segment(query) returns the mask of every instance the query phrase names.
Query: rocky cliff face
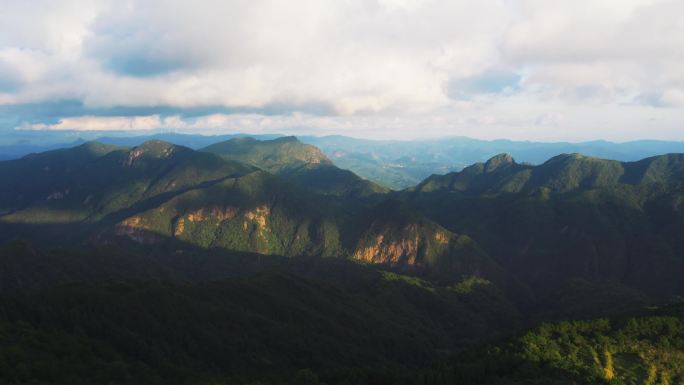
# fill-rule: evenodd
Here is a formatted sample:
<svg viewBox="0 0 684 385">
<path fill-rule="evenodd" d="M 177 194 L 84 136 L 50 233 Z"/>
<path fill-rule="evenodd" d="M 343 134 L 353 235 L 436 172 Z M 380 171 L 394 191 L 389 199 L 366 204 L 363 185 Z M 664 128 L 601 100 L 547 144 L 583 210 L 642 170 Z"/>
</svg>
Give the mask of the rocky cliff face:
<svg viewBox="0 0 684 385">
<path fill-rule="evenodd" d="M 418 251 L 419 239 L 415 238 L 401 237 L 397 239 L 386 241 L 384 235 L 380 234 L 373 241 L 360 245 L 354 253 L 353 258 L 359 260 L 370 263 L 407 267 L 418 267 Z"/>
<path fill-rule="evenodd" d="M 471 239 L 464 235 L 456 234 L 440 226 L 400 203 L 386 200 L 367 213 L 369 219 L 364 226 L 365 231 L 358 241 L 351 255 L 354 259 L 368 263 L 384 265 L 396 269 L 429 275 L 451 281 L 457 280 L 467 276 L 482 276 L 500 282 L 506 279 L 502 269 Z"/>
</svg>

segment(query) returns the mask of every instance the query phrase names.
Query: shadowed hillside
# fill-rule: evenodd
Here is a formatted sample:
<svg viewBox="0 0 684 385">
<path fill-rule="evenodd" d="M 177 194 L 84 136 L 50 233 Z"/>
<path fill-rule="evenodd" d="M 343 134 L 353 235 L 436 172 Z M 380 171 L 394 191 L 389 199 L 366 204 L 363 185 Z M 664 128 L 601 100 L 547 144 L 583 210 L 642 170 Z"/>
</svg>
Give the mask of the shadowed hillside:
<svg viewBox="0 0 684 385">
<path fill-rule="evenodd" d="M 510 156 L 502 155 L 444 176 L 432 176 L 414 188 L 403 192 L 401 196 L 414 207 L 449 230 L 470 235 L 504 267 L 537 289 L 554 287 L 570 278 L 577 277 L 593 280 L 612 280 L 662 295 L 681 293 L 684 287 L 680 278 L 684 272 L 684 246 L 679 235 L 684 228 L 682 169 L 684 157 L 675 153 L 626 163 L 571 154 L 557 156 L 538 166 L 518 164 Z"/>
</svg>

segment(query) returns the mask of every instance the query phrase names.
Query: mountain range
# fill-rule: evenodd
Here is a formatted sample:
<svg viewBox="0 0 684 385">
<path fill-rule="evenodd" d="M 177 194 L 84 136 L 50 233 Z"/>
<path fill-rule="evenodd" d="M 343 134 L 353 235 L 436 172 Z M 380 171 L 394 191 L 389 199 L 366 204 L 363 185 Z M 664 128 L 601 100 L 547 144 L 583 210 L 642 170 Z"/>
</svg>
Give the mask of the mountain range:
<svg viewBox="0 0 684 385">
<path fill-rule="evenodd" d="M 443 174 L 461 169 L 476 162 L 483 162 L 499 153 L 508 153 L 520 161 L 533 164 L 539 164 L 556 155 L 563 153 L 580 153 L 588 156 L 625 161 L 633 161 L 652 156 L 668 153 L 684 153 L 684 142 L 646 140 L 618 143 L 599 140 L 579 143 L 557 142 L 539 142 L 504 140 L 482 140 L 464 137 L 455 137 L 406 141 L 394 140 L 372 140 L 333 135 L 320 137 L 312 136 L 299 136 L 302 142 L 317 147 L 340 168 L 349 170 L 366 179 L 395 190 L 411 187 L 433 174 Z M 66 132 L 35 133 L 28 131 L 18 131 L 14 142 L 0 143 L 0 160 L 18 158 L 29 153 L 79 145 L 87 141 L 93 141 L 127 147 L 136 146 L 150 140 L 160 140 L 197 149 L 235 138 L 253 138 L 261 140 L 271 140 L 283 136 L 275 134 L 252 135 L 236 134 L 210 136 L 174 133 L 160 133 L 149 135 L 142 135 L 135 133 L 110 133 Z"/>
<path fill-rule="evenodd" d="M 19 236 L 32 238 L 36 228 L 41 228 L 39 236 L 43 242 L 58 244 L 66 239 L 83 244 L 108 243 L 120 238 L 147 245 L 183 243 L 197 247 L 286 256 L 348 257 L 409 269 L 435 270 L 446 260 L 455 278 L 493 264 L 475 243 L 446 230 L 395 202 L 397 209 L 379 209 L 388 215 L 369 218 L 363 213 L 376 204 L 373 196 L 387 191 L 331 164 L 319 151 L 296 140 L 287 138 L 264 142 L 235 139 L 213 145 L 199 151 L 161 141 L 150 141 L 129 149 L 91 142 L 71 149 L 57 150 L 2 163 L 0 178 L 15 181 L 0 192 L 2 199 L 0 222 L 5 240 Z M 245 156 L 245 146 L 255 146 L 254 156 Z M 270 156 L 261 154 L 265 146 Z M 461 258 L 474 261 L 462 264 Z M 275 169 L 272 164 L 283 165 Z"/>
<path fill-rule="evenodd" d="M 682 380 L 682 314 L 676 304 L 684 293 L 684 208 L 684 154 L 665 154 L 632 161 L 609 160 L 574 153 L 555 155 L 537 164 L 516 161 L 511 154 L 501 154 L 442 175 L 431 175 L 412 186 L 395 191 L 337 166 L 340 158 L 294 137 L 254 138 L 236 136 L 214 143 L 194 142 L 193 148 L 157 139 L 134 144 L 89 142 L 0 162 L 0 252 L 0 379 L 14 383 L 102 383 L 244 384 L 259 380 L 263 383 L 499 383 L 528 383 L 537 376 L 561 383 L 648 382 L 653 377 L 671 383 Z M 642 334 L 651 324 L 667 324 L 668 345 Z M 538 324 L 578 318 L 592 319 L 583 324 Z M 558 354 L 575 357 L 571 363 L 558 359 Z M 597 317 L 618 317 L 607 324 Z"/>
</svg>

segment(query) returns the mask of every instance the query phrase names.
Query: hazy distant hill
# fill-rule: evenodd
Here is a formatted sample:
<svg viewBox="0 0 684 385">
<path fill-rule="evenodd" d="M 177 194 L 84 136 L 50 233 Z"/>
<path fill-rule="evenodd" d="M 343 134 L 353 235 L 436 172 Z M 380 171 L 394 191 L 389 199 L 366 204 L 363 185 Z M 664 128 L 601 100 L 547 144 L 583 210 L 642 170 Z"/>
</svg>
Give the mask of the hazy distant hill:
<svg viewBox="0 0 684 385">
<path fill-rule="evenodd" d="M 622 161 L 632 161 L 659 154 L 684 152 L 684 142 L 642 141 L 615 143 L 604 141 L 597 141 L 578 143 L 553 143 L 501 140 L 480 140 L 462 137 L 407 141 L 382 141 L 359 139 L 337 136 L 325 137 L 302 137 L 301 140 L 319 147 L 326 154 L 340 167 L 349 169 L 361 176 L 395 189 L 407 188 L 414 185 L 432 174 L 444 174 L 461 169 L 476 162 L 482 162 L 499 153 L 508 153 L 521 162 L 539 164 L 554 156 L 563 153 L 581 153 L 585 155 Z"/>
</svg>

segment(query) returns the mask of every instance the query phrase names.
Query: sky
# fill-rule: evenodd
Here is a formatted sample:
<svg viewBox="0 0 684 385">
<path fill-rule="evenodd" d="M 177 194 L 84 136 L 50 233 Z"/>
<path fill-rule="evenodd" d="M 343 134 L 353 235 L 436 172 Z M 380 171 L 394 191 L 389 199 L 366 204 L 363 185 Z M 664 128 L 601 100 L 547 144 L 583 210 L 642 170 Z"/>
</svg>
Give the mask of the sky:
<svg viewBox="0 0 684 385">
<path fill-rule="evenodd" d="M 503 138 L 540 141 L 627 140 L 646 139 L 684 140 L 684 0 L 231 0 L 80 0 L 0 0 L 0 136 L 51 131 L 169 131 L 208 134 L 231 133 L 322 135 L 336 134 L 368 138 L 404 139 L 464 136 L 486 139 Z"/>
</svg>

